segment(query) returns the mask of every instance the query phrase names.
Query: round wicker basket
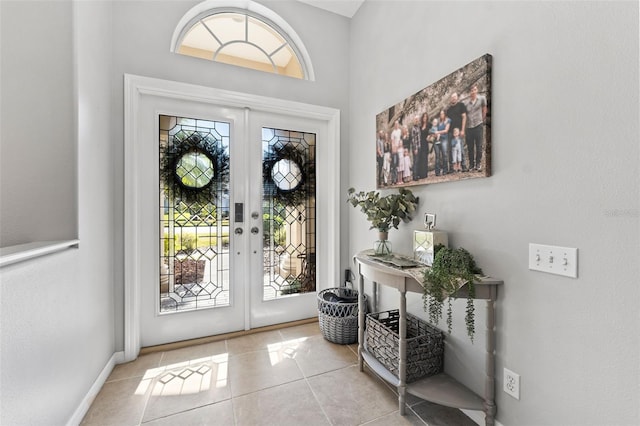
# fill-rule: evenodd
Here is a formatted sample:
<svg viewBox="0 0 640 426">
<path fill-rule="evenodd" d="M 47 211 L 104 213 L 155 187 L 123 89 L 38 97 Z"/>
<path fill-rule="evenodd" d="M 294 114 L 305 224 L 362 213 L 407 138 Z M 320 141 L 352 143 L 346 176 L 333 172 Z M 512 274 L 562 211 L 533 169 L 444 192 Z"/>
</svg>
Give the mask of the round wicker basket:
<svg viewBox="0 0 640 426">
<path fill-rule="evenodd" d="M 351 344 L 357 342 L 358 336 L 358 291 L 344 287 L 326 289 L 319 292 L 317 297 L 319 321 L 320 328 L 325 339 L 338 344 Z M 366 293 L 364 296 L 366 308 Z"/>
</svg>

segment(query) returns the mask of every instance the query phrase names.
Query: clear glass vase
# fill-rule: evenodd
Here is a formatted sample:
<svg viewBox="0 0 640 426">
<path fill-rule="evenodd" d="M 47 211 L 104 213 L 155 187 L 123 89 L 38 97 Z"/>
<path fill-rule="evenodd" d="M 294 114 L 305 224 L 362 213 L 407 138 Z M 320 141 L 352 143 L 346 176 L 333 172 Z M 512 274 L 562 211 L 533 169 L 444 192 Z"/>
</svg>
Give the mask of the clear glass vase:
<svg viewBox="0 0 640 426">
<path fill-rule="evenodd" d="M 391 243 L 388 239 L 388 232 L 379 231 L 379 239 L 374 242 L 374 253 L 377 255 L 388 255 L 392 254 L 392 248 Z"/>
</svg>

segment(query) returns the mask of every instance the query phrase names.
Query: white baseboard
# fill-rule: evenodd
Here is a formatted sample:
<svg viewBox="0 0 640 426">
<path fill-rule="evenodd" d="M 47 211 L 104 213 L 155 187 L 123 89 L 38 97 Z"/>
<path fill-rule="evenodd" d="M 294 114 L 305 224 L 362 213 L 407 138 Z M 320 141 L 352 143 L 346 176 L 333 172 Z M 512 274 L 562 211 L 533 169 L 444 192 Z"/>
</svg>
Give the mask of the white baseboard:
<svg viewBox="0 0 640 426">
<path fill-rule="evenodd" d="M 123 363 L 124 361 L 124 351 L 114 353 L 105 366 L 72 416 L 67 423 L 67 426 L 78 426 L 88 411 L 93 401 L 106 381 L 116 364 Z"/>
<path fill-rule="evenodd" d="M 485 425 L 485 416 L 484 412 L 475 410 L 471 410 L 461 409 L 461 411 L 477 424 L 481 426 Z M 496 420 L 495 421 L 495 426 L 503 426 L 501 423 Z"/>
</svg>

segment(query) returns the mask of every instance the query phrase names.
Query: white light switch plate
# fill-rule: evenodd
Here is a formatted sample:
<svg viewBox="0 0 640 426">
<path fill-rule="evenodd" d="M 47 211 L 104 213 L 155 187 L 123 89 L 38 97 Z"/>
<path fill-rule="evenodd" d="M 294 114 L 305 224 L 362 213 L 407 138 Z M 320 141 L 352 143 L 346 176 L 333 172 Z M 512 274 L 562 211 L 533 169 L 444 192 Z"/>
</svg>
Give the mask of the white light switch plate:
<svg viewBox="0 0 640 426">
<path fill-rule="evenodd" d="M 575 278 L 578 278 L 578 248 L 572 248 L 546 245 L 529 243 L 529 269 Z"/>
</svg>

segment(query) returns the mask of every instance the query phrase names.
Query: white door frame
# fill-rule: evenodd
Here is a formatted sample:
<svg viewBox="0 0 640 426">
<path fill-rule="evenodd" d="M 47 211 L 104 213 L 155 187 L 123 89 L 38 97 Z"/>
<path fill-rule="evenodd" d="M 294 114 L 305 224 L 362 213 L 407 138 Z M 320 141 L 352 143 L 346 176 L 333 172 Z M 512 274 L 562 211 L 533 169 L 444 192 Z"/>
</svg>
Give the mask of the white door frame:
<svg viewBox="0 0 640 426">
<path fill-rule="evenodd" d="M 318 280 L 317 292 L 322 289 L 321 283 L 340 283 L 339 265 L 340 253 L 339 235 L 340 223 L 340 182 L 339 173 L 331 173 L 340 162 L 340 113 L 337 109 L 243 93 L 154 78 L 125 74 L 124 79 L 124 131 L 124 337 L 124 354 L 125 362 L 133 360 L 137 357 L 141 348 L 140 331 L 141 297 L 140 263 L 139 258 L 142 243 L 138 226 L 141 219 L 138 203 L 140 191 L 136 165 L 140 156 L 138 128 L 140 97 L 152 96 L 195 101 L 215 105 L 251 109 L 314 119 L 326 122 L 328 130 L 327 143 L 317 146 L 316 168 L 319 174 L 327 177 L 322 183 L 318 182 L 316 193 L 317 202 L 316 207 L 318 229 L 326 230 L 317 235 L 317 264 L 322 266 L 326 280 Z"/>
</svg>

